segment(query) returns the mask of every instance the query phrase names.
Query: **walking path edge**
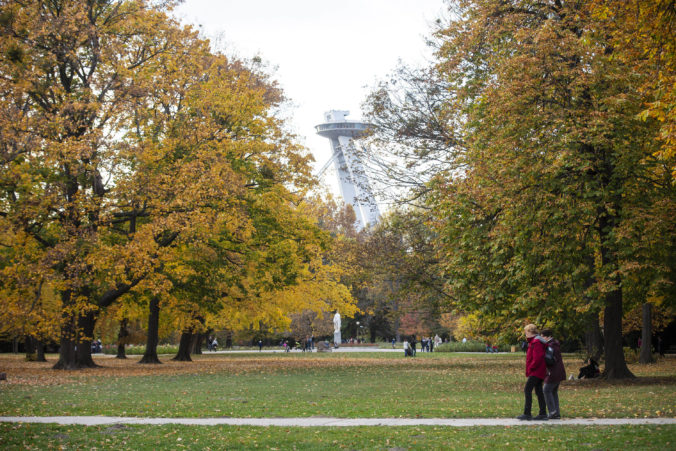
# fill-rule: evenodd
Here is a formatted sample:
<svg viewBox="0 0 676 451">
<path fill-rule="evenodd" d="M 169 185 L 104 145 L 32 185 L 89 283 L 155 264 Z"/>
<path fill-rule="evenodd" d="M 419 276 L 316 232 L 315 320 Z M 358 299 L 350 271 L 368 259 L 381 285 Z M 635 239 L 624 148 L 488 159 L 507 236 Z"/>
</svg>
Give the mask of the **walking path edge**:
<svg viewBox="0 0 676 451">
<path fill-rule="evenodd" d="M 444 426 L 455 427 L 553 425 L 559 426 L 574 425 L 599 426 L 622 425 L 676 425 L 676 418 L 576 418 L 546 421 L 520 421 L 516 419 L 492 418 L 472 418 L 456 419 L 434 418 L 345 418 L 323 417 L 273 418 L 154 418 L 132 417 L 90 416 L 6 416 L 0 418 L 0 422 L 21 423 L 54 423 L 62 425 L 84 425 L 89 426 L 122 424 L 159 425 L 170 424 L 203 426 L 226 425 L 242 426 L 313 427 L 397 426 Z"/>
</svg>

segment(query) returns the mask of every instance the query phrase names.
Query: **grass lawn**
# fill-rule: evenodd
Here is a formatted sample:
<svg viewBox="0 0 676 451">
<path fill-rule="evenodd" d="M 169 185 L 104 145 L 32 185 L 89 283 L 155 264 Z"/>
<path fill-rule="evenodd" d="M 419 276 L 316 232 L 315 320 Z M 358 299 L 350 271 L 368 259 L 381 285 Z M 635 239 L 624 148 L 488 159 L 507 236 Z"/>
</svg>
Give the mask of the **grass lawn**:
<svg viewBox="0 0 676 451">
<path fill-rule="evenodd" d="M 227 426 L 128 426 L 122 425 L 100 426 L 64 426 L 33 424 L 0 424 L 0 448 L 5 450 L 80 449 L 123 449 L 146 450 L 171 449 L 213 450 L 230 449 L 270 449 L 274 450 L 303 449 L 321 450 L 326 449 L 396 450 L 417 449 L 483 449 L 518 450 L 522 449 L 627 450 L 673 450 L 676 443 L 676 426 L 569 426 L 561 427 L 531 426 L 515 428 L 499 427 L 454 428 L 450 427 L 414 427 L 402 428 L 380 427 L 324 428 L 243 427 Z"/>
<path fill-rule="evenodd" d="M 8 372 L 8 381 L 0 384 L 0 415 L 108 415 L 174 417 L 302 417 L 313 416 L 358 417 L 439 417 L 444 418 L 513 417 L 521 413 L 522 401 L 524 355 L 449 354 L 420 354 L 414 359 L 405 359 L 398 354 L 385 353 L 281 354 L 210 354 L 199 357 L 192 363 L 165 362 L 161 365 L 139 365 L 137 357 L 123 361 L 101 357 L 96 360 L 103 368 L 74 372 L 50 370 L 52 363 L 42 364 L 24 361 L 18 356 L 0 356 L 0 371 Z M 561 409 L 564 417 L 674 417 L 676 406 L 676 359 L 664 359 L 658 364 L 646 366 L 634 365 L 631 369 L 640 377 L 634 381 L 614 383 L 599 380 L 565 381 L 560 389 Z M 567 360 L 568 373 L 578 370 L 578 360 Z"/>
<path fill-rule="evenodd" d="M 72 372 L 51 370 L 55 357 L 48 364 L 23 361 L 22 356 L 0 355 L 0 371 L 7 372 L 8 380 L 0 383 L 0 416 L 53 415 L 101 415 L 155 417 L 305 417 L 310 416 L 361 417 L 438 417 L 442 418 L 513 417 L 522 412 L 524 354 L 420 354 L 413 360 L 394 353 L 254 354 L 206 354 L 189 363 L 170 362 L 165 355 L 162 365 L 139 365 L 136 357 L 124 361 L 103 357 L 95 357 L 101 368 Z M 0 424 L 0 449 L 91 448 L 128 449 L 234 449 L 294 449 L 405 449 L 494 448 L 609 449 L 676 449 L 676 426 L 550 426 L 454 428 L 450 427 L 406 427 L 304 428 L 212 426 L 67 426 L 28 424 Z M 638 379 L 616 383 L 599 380 L 566 381 L 559 390 L 563 417 L 675 417 L 676 400 L 676 359 L 665 359 L 654 365 L 631 365 Z M 578 370 L 582 362 L 572 357 L 564 361 L 569 374 Z"/>
</svg>

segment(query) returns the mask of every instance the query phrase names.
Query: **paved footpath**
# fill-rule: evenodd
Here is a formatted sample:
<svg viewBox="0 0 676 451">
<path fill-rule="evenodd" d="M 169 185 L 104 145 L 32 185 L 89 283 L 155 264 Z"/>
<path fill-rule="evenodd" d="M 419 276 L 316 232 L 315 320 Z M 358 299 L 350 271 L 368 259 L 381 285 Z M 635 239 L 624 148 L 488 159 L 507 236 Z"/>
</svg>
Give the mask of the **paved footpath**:
<svg viewBox="0 0 676 451">
<path fill-rule="evenodd" d="M 157 425 L 172 424 L 205 426 L 220 425 L 253 426 L 308 427 L 343 427 L 366 426 L 439 426 L 460 427 L 483 426 L 517 426 L 540 425 L 576 425 L 597 426 L 620 425 L 669 425 L 676 424 L 676 418 L 620 418 L 616 419 L 604 418 L 577 418 L 547 421 L 521 421 L 514 419 L 486 419 L 482 418 L 468 419 L 414 418 L 344 418 L 322 417 L 282 418 L 153 418 L 131 417 L 83 416 L 63 416 L 41 417 L 19 416 L 15 417 L 0 417 L 0 422 L 47 423 L 53 423 L 65 425 L 85 425 L 89 426 L 115 424 L 140 424 Z"/>
</svg>

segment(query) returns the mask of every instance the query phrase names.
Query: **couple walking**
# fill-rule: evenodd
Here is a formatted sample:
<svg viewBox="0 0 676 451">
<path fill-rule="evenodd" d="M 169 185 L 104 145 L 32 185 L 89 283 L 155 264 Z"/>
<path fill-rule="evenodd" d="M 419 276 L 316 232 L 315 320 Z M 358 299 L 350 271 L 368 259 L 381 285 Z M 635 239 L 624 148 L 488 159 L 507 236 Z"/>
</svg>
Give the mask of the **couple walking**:
<svg viewBox="0 0 676 451">
<path fill-rule="evenodd" d="M 561 355 L 559 342 L 552 337 L 552 331 L 544 328 L 539 335 L 535 324 L 529 324 L 524 329 L 528 345 L 526 360 L 526 372 L 527 380 L 524 390 L 525 398 L 524 413 L 516 418 L 520 420 L 539 420 L 560 419 L 558 391 L 560 381 L 565 380 L 566 376 Z M 539 414 L 533 418 L 531 414 L 533 389 L 535 391 L 539 406 Z M 547 351 L 549 355 L 546 360 L 545 355 Z M 546 414 L 549 409 L 549 415 Z"/>
</svg>

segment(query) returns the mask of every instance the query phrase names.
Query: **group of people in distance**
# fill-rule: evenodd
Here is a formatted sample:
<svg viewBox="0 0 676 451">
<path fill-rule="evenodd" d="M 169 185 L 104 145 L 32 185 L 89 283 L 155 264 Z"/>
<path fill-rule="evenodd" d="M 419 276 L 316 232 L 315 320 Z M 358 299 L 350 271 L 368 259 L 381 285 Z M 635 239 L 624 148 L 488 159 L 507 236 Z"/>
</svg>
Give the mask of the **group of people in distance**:
<svg viewBox="0 0 676 451">
<path fill-rule="evenodd" d="M 217 350 L 218 346 L 218 342 L 216 337 L 209 336 L 207 339 L 207 350 L 210 351 L 214 352 Z"/>
<path fill-rule="evenodd" d="M 435 345 L 441 344 L 441 339 L 437 334 L 434 338 L 430 337 L 423 337 L 421 340 L 421 352 L 433 352 Z M 416 347 L 417 343 L 415 335 L 412 335 L 410 339 L 405 339 L 403 342 L 404 356 L 416 356 Z M 395 339 L 393 339 L 392 344 L 394 350 Z"/>
<path fill-rule="evenodd" d="M 96 339 L 91 342 L 91 353 L 102 353 L 102 343 L 100 339 Z"/>
<path fill-rule="evenodd" d="M 528 347 L 526 357 L 526 373 L 527 381 L 524 389 L 525 401 L 523 414 L 518 416 L 518 420 L 552 420 L 561 418 L 559 407 L 558 389 L 561 381 L 565 380 L 566 376 L 560 349 L 560 343 L 554 338 L 551 329 L 543 329 L 539 334 L 537 327 L 533 324 L 528 324 L 524 329 L 525 335 L 528 342 Z M 537 416 L 532 417 L 532 393 L 534 389 L 538 400 L 539 412 Z"/>
</svg>

